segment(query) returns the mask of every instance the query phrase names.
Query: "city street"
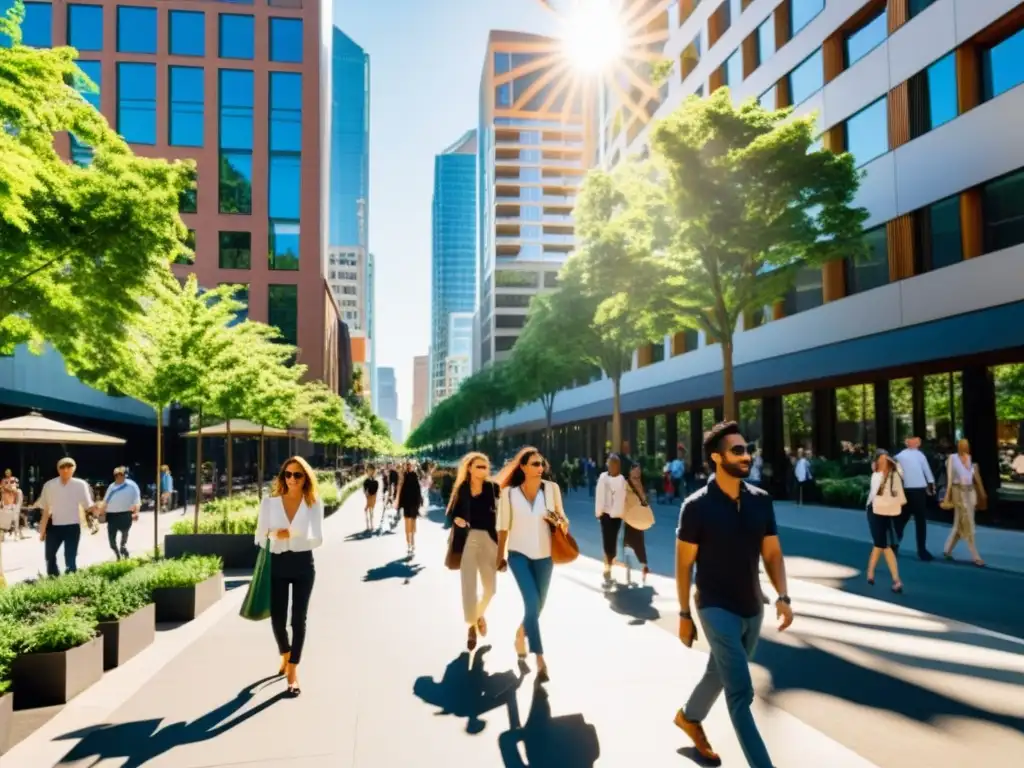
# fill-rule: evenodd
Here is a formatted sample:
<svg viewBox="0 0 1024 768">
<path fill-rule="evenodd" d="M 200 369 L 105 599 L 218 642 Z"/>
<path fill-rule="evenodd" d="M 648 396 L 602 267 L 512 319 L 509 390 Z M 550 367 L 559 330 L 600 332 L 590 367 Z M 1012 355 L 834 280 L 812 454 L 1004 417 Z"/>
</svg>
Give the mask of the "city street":
<svg viewBox="0 0 1024 768">
<path fill-rule="evenodd" d="M 81 766 L 162 766 L 188 768 L 237 765 L 331 768 L 431 765 L 582 768 L 625 765 L 692 766 L 693 750 L 670 720 L 706 664 L 705 648 L 684 649 L 674 636 L 674 586 L 662 564 L 669 562 L 674 528 L 666 511 L 648 537 L 658 572 L 647 586 L 603 592 L 595 549 L 599 538 L 588 499 L 570 499 L 570 514 L 585 557 L 558 570 L 542 620 L 552 683 L 536 689 L 532 672 L 518 670 L 510 639 L 522 606 L 511 576 L 502 576 L 489 616 L 490 632 L 472 658 L 464 652 L 458 577 L 442 567 L 445 536 L 438 511 L 421 522 L 417 557 L 406 563 L 401 534 L 365 537 L 357 497 L 328 521 L 324 548 L 319 551 L 300 699 L 285 700 L 269 625 L 237 618 L 243 589 L 234 589 L 194 626 L 161 633 L 157 644 L 71 703 L 41 730 L 4 756 L 4 767 Z M 865 597 L 843 588 L 856 575 L 855 545 L 823 536 L 798 544 L 799 534 L 785 529 L 797 623 L 783 636 L 767 621 L 757 658 L 755 714 L 778 767 L 1015 766 L 1024 747 L 1024 643 L 912 607 L 911 586 L 925 580 L 909 563 L 907 605 Z M 952 588 L 963 577 L 986 579 L 974 588 L 993 597 L 1019 593 L 1021 576 L 936 565 Z M 726 766 L 744 765 L 722 701 L 709 717 L 708 731 Z"/>
</svg>

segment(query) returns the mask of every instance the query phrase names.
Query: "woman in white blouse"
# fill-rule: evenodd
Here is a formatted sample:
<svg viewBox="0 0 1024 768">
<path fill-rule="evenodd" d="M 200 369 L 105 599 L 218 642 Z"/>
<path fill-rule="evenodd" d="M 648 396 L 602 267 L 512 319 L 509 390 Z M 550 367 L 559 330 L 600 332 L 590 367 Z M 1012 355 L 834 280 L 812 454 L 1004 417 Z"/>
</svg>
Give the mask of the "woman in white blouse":
<svg viewBox="0 0 1024 768">
<path fill-rule="evenodd" d="M 957 453 L 950 455 L 947 460 L 947 482 L 944 506 L 953 505 L 954 513 L 953 526 L 944 548 L 945 559 L 952 559 L 952 551 L 961 538 L 967 545 L 975 565 L 981 567 L 985 565 L 975 545 L 975 512 L 979 497 L 984 493 L 977 467 L 972 460 L 969 443 L 965 438 L 958 442 Z"/>
<path fill-rule="evenodd" d="M 544 659 L 539 620 L 550 584 L 553 568 L 551 543 L 552 525 L 568 530 L 558 484 L 542 480 L 547 464 L 536 448 L 526 447 L 503 469 L 497 479 L 502 490 L 499 502 L 497 526 L 498 533 L 497 566 L 498 571 L 511 570 L 521 593 L 525 611 L 524 619 L 516 634 L 515 647 L 520 661 L 525 661 L 528 641 L 530 651 L 536 655 L 538 671 L 537 681 L 543 683 L 549 679 L 548 667 Z"/>
<path fill-rule="evenodd" d="M 271 495 L 261 502 L 255 540 L 261 547 L 269 541 L 271 556 L 271 624 L 281 657 L 280 673 L 287 676 L 289 694 L 296 697 L 301 693 L 297 673 L 305 640 L 307 614 L 315 577 L 315 571 L 312 550 L 322 544 L 324 512 L 315 474 L 304 458 L 295 456 L 286 460 L 274 482 Z M 287 624 L 289 597 L 291 601 L 291 640 L 288 635 Z"/>
<path fill-rule="evenodd" d="M 868 523 L 873 545 L 868 561 L 866 577 L 869 584 L 873 586 L 876 566 L 879 560 L 883 555 L 892 579 L 892 592 L 901 593 L 903 589 L 898 570 L 897 559 L 892 547 L 897 541 L 894 523 L 901 513 L 906 500 L 899 464 L 883 449 L 877 449 L 867 504 Z"/>
<path fill-rule="evenodd" d="M 607 471 L 601 474 L 598 479 L 595 494 L 595 515 L 599 521 L 601 531 L 604 560 L 604 581 L 607 587 L 612 581 L 612 567 L 616 558 L 626 499 L 626 479 L 621 473 L 621 460 L 617 454 L 611 453 L 607 460 Z"/>
</svg>

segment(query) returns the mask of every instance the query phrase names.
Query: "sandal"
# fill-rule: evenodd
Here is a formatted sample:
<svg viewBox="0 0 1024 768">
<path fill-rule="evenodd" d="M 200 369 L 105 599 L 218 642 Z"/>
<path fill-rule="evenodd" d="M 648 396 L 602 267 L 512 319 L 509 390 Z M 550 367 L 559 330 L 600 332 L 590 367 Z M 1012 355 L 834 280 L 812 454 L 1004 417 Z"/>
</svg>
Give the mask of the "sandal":
<svg viewBox="0 0 1024 768">
<path fill-rule="evenodd" d="M 980 568 L 986 567 L 986 564 L 982 559 L 978 558 L 978 559 L 974 560 L 974 565 L 977 567 L 982 567 Z"/>
<path fill-rule="evenodd" d="M 873 575 L 870 575 L 866 577 L 867 584 L 872 586 L 875 584 L 875 580 Z"/>
<path fill-rule="evenodd" d="M 891 589 L 893 593 L 899 594 L 903 594 L 903 582 L 899 581 L 893 584 Z"/>
<path fill-rule="evenodd" d="M 475 626 L 470 626 L 468 630 L 467 645 L 467 650 L 472 651 L 476 648 L 477 642 L 477 632 Z"/>
<path fill-rule="evenodd" d="M 487 625 L 486 621 L 484 617 L 480 617 L 476 624 L 477 630 L 480 636 L 486 637 L 487 633 Z"/>
</svg>

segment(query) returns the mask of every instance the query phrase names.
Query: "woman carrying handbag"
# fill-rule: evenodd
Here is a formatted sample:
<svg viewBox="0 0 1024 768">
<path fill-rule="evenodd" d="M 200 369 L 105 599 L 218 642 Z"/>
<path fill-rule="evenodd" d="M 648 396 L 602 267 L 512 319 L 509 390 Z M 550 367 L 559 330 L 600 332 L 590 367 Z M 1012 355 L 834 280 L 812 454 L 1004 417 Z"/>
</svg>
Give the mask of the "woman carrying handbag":
<svg viewBox="0 0 1024 768">
<path fill-rule="evenodd" d="M 537 683 L 549 681 L 548 667 L 545 661 L 539 619 L 545 602 L 555 563 L 571 562 L 579 552 L 569 533 L 558 484 L 542 480 L 547 464 L 536 448 L 526 447 L 503 469 L 498 479 L 501 490 L 498 511 L 497 571 L 511 569 L 522 596 L 525 612 L 523 623 L 518 629 L 515 641 L 516 652 L 521 662 L 527 657 L 527 642 L 537 661 Z"/>
<path fill-rule="evenodd" d="M 627 481 L 623 514 L 624 528 L 624 548 L 632 549 L 642 568 L 642 580 L 645 585 L 649 570 L 645 542 L 645 531 L 654 525 L 655 518 L 643 489 L 642 470 L 638 464 L 631 468 Z M 630 568 L 627 562 L 627 585 L 631 580 Z"/>
<path fill-rule="evenodd" d="M 866 574 L 868 584 L 873 586 L 875 571 L 879 558 L 883 556 L 890 572 L 893 583 L 891 588 L 894 593 L 902 593 L 903 587 L 898 570 L 897 559 L 892 547 L 897 541 L 894 524 L 907 501 L 898 464 L 884 449 L 878 449 L 876 456 L 867 503 L 867 515 L 873 546 L 869 558 Z"/>
<path fill-rule="evenodd" d="M 952 560 L 952 551 L 961 538 L 967 545 L 975 565 L 981 567 L 986 566 L 975 545 L 975 511 L 979 509 L 984 510 L 987 505 L 987 498 L 977 466 L 972 460 L 969 443 L 965 438 L 958 442 L 957 453 L 949 456 L 946 463 L 947 480 L 945 497 L 941 503 L 942 508 L 954 511 L 953 527 L 944 548 L 944 557 L 948 560 Z"/>
<path fill-rule="evenodd" d="M 497 557 L 497 502 L 500 492 L 498 486 L 489 480 L 490 462 L 486 455 L 475 451 L 462 458 L 446 513 L 452 524 L 445 563 L 450 570 L 460 570 L 464 619 L 468 627 L 467 649 L 471 651 L 476 648 L 478 636 L 487 636 L 485 612 L 496 591 Z M 478 590 L 478 579 L 482 586 L 482 595 Z"/>
</svg>

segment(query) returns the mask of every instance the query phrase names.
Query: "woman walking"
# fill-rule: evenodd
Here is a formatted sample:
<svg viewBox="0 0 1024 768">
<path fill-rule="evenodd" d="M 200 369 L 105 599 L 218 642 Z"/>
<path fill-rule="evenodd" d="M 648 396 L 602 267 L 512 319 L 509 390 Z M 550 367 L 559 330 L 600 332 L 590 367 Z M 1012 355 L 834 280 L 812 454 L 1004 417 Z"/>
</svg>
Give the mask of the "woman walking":
<svg viewBox="0 0 1024 768">
<path fill-rule="evenodd" d="M 284 462 L 273 484 L 271 496 L 264 498 L 261 503 L 255 539 L 261 547 L 268 538 L 271 557 L 271 624 L 281 657 L 280 674 L 286 675 L 289 694 L 294 697 L 301 693 L 297 672 L 305 642 L 307 614 L 315 578 L 313 550 L 322 544 L 324 512 L 315 474 L 304 458 L 295 455 Z M 289 598 L 291 602 L 291 640 L 287 630 Z"/>
<path fill-rule="evenodd" d="M 642 580 L 645 585 L 649 570 L 644 531 L 654 523 L 654 516 L 643 488 L 642 469 L 638 464 L 631 468 L 626 484 L 623 518 L 624 526 L 624 547 L 632 549 L 642 568 Z M 630 565 L 626 564 L 627 584 L 631 581 Z"/>
<path fill-rule="evenodd" d="M 502 488 L 498 511 L 497 571 L 504 571 L 510 568 L 521 593 L 525 611 L 524 619 L 516 634 L 515 647 L 520 661 L 525 661 L 528 643 L 537 660 L 537 682 L 543 683 L 549 680 L 548 666 L 545 661 L 539 621 L 550 583 L 553 568 L 551 539 L 553 525 L 568 531 L 568 521 L 564 513 L 560 491 L 556 483 L 542 480 L 547 463 L 535 448 L 525 447 L 502 471 L 497 483 Z"/>
<path fill-rule="evenodd" d="M 451 548 L 453 555 L 461 556 L 460 569 L 464 618 L 468 628 L 467 649 L 471 651 L 476 647 L 478 636 L 487 636 L 485 612 L 496 591 L 497 555 L 497 506 L 500 490 L 488 477 L 490 466 L 488 458 L 483 453 L 473 452 L 466 455 L 460 463 L 453 491 L 448 506 L 447 515 L 453 522 Z M 478 577 L 483 589 L 482 594 L 478 594 Z"/>
<path fill-rule="evenodd" d="M 952 559 L 952 551 L 961 538 L 967 545 L 975 565 L 981 567 L 986 566 L 975 545 L 975 513 L 980 501 L 985 499 L 984 489 L 978 469 L 971 456 L 969 443 L 965 438 L 958 441 L 957 452 L 948 457 L 946 467 L 947 474 L 946 495 L 942 505 L 947 508 L 952 505 L 954 512 L 953 526 L 944 548 L 944 556 L 947 560 Z"/>
<path fill-rule="evenodd" d="M 866 576 L 869 585 L 873 585 L 875 580 L 875 571 L 879 558 L 883 556 L 892 578 L 892 592 L 901 593 L 904 588 L 899 576 L 896 554 L 891 547 L 897 543 L 895 521 L 899 517 L 906 502 L 902 479 L 898 464 L 883 448 L 876 451 L 876 458 L 869 491 L 867 515 L 873 545 L 868 562 Z"/>
<path fill-rule="evenodd" d="M 625 502 L 626 482 L 621 472 L 621 458 L 613 453 L 607 458 L 607 470 L 598 479 L 595 497 L 595 515 L 599 521 L 601 531 L 604 561 L 604 580 L 606 587 L 612 583 L 612 567 L 615 561 L 618 548 L 618 539 L 621 528 Z"/>
<path fill-rule="evenodd" d="M 407 546 L 407 558 L 415 556 L 415 543 L 416 525 L 423 502 L 420 482 L 413 463 L 409 460 L 406 464 L 404 471 L 398 481 L 396 497 L 396 510 L 404 517 L 405 531 Z"/>
<path fill-rule="evenodd" d="M 376 500 L 379 487 L 379 483 L 375 476 L 375 469 L 373 464 L 367 464 L 366 471 L 366 477 L 363 484 L 365 503 L 366 532 L 371 533 L 373 529 L 373 516 L 376 504 Z"/>
</svg>

